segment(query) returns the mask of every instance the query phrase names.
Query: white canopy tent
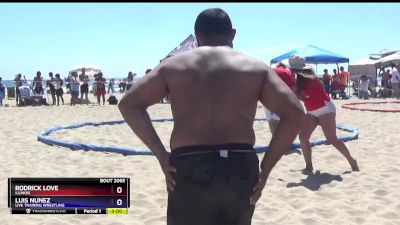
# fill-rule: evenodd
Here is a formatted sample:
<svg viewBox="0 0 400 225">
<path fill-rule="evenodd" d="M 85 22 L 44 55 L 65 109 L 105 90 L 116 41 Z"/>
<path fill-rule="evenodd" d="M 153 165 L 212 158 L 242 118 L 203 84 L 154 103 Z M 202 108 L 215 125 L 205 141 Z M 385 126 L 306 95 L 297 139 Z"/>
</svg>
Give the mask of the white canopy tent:
<svg viewBox="0 0 400 225">
<path fill-rule="evenodd" d="M 372 57 L 368 57 L 363 59 L 362 59 L 353 64 L 349 65 L 349 67 L 350 79 L 354 80 L 358 79 L 358 77 L 362 75 L 366 75 L 376 80 L 377 73 L 377 69 L 375 63 L 379 60 L 373 59 L 370 58 Z"/>
<path fill-rule="evenodd" d="M 378 77 L 378 69 L 382 66 L 386 67 L 392 65 L 390 64 L 397 61 L 400 62 L 400 52 L 397 50 L 390 50 L 384 49 L 376 53 L 369 54 L 369 57 L 364 58 L 360 60 L 353 64 L 349 65 L 350 79 L 354 81 L 359 79 L 360 75 L 366 75 L 375 81 L 377 81 Z"/>
<path fill-rule="evenodd" d="M 389 55 L 385 57 L 380 58 L 382 59 L 377 60 L 375 64 L 378 68 L 382 66 L 385 67 L 390 67 L 395 65 L 396 64 L 400 63 L 400 52 L 396 52 L 396 53 Z"/>
</svg>

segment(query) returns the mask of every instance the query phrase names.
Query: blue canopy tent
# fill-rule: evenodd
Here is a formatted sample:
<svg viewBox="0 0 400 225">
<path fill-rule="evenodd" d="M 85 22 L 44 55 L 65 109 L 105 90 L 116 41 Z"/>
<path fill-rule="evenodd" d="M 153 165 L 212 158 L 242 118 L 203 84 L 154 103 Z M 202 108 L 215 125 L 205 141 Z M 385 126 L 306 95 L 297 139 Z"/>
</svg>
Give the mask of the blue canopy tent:
<svg viewBox="0 0 400 225">
<path fill-rule="evenodd" d="M 337 54 L 311 45 L 306 45 L 301 47 L 300 47 L 286 53 L 275 58 L 271 60 L 271 64 L 273 63 L 277 63 L 281 61 L 289 58 L 294 55 L 298 55 L 305 58 L 307 62 L 307 63 L 314 64 L 331 64 L 336 63 L 334 64 L 343 63 L 349 63 L 349 58 L 346 58 Z"/>
<path fill-rule="evenodd" d="M 275 58 L 273 58 L 270 62 L 270 64 L 278 63 L 279 62 L 287 59 L 294 55 L 297 55 L 302 57 L 305 58 L 307 63 L 311 64 L 315 64 L 317 68 L 318 63 L 319 64 L 336 64 L 338 68 L 338 63 L 349 63 L 349 58 L 344 57 L 335 53 L 329 51 L 312 45 L 307 44 L 307 45 L 302 46 L 291 51 L 285 53 Z M 348 91 L 349 93 L 350 84 L 349 86 L 350 78 L 348 81 Z M 339 72 L 339 67 L 338 70 Z"/>
</svg>

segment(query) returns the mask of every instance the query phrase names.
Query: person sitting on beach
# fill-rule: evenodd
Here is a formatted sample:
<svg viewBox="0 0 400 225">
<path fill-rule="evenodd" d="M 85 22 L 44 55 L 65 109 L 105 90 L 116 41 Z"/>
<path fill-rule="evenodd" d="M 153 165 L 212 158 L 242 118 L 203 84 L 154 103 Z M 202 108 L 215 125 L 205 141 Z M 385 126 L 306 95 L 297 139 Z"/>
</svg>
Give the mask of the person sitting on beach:
<svg viewBox="0 0 400 225">
<path fill-rule="evenodd" d="M 100 105 L 100 97 L 102 96 L 103 101 L 103 105 L 105 105 L 105 96 L 106 92 L 105 85 L 106 81 L 104 77 L 103 79 L 103 75 L 101 71 L 100 73 L 96 74 L 98 75 L 96 79 L 96 92 L 98 104 Z"/>
<path fill-rule="evenodd" d="M 85 94 L 85 101 L 88 106 L 89 102 L 88 98 L 89 88 L 89 77 L 85 72 L 85 68 L 83 68 L 81 69 L 82 73 L 79 75 L 79 79 L 81 83 L 82 81 L 82 85 L 80 85 L 80 90 L 81 94 L 80 99 L 81 106 L 84 101 L 83 102 L 83 97 Z"/>
<path fill-rule="evenodd" d="M 51 71 L 49 74 L 50 79 L 46 81 L 46 86 L 49 87 L 51 96 L 52 96 L 52 105 L 55 105 L 56 103 L 56 94 L 55 87 L 54 83 L 55 85 L 55 80 L 57 80 L 53 77 L 53 73 Z"/>
<path fill-rule="evenodd" d="M 60 97 L 62 101 L 62 105 L 64 105 L 63 91 L 62 84 L 63 86 L 63 81 L 60 77 L 60 74 L 57 73 L 55 76 L 55 84 L 54 82 L 55 91 L 57 98 L 57 106 L 59 106 L 60 101 Z"/>
<path fill-rule="evenodd" d="M 274 70 L 274 71 L 285 84 L 294 92 L 295 90 L 295 78 L 293 74 L 291 72 L 286 66 L 286 65 L 281 62 L 279 62 Z M 279 124 L 280 118 L 275 114 L 270 111 L 265 107 L 264 106 L 264 110 L 266 114 L 266 119 L 268 122 L 271 133 L 274 134 L 275 131 Z"/>
<path fill-rule="evenodd" d="M 366 75 L 362 75 L 360 81 L 358 92 L 358 97 L 361 99 L 365 99 L 366 101 L 369 97 L 369 91 L 368 93 L 369 85 L 369 80 Z"/>
<path fill-rule="evenodd" d="M 14 80 L 15 85 L 16 97 L 16 104 L 18 107 L 19 103 L 19 102 L 21 98 L 21 94 L 19 88 L 20 87 L 23 85 L 23 80 L 21 79 L 22 75 L 21 74 L 17 74 Z M 27 82 L 26 78 L 25 77 L 24 75 L 23 77 L 25 82 Z"/>
<path fill-rule="evenodd" d="M 307 112 L 300 131 L 299 136 L 301 146 L 306 165 L 304 172 L 313 172 L 313 166 L 311 156 L 311 152 L 310 137 L 318 125 L 320 125 L 327 140 L 331 144 L 347 159 L 353 171 L 359 171 L 359 170 L 356 160 L 351 155 L 345 144 L 337 138 L 336 131 L 336 123 L 335 119 L 336 115 L 336 109 L 328 94 L 325 92 L 322 84 L 311 67 L 305 65 L 306 61 L 304 58 L 298 56 L 294 56 L 289 59 L 290 69 L 297 75 L 296 86 L 296 92 L 300 100 L 303 101 Z"/>
<path fill-rule="evenodd" d="M 3 100 L 5 96 L 5 87 L 2 80 L 2 77 L 0 77 L 0 106 L 3 106 Z"/>
<path fill-rule="evenodd" d="M 134 132 L 148 147 L 155 155 L 165 176 L 168 193 L 167 225 L 244 225 L 250 224 L 256 204 L 260 197 L 272 169 L 289 148 L 298 133 L 304 114 L 301 104 L 289 87 L 285 85 L 268 65 L 258 60 L 233 50 L 233 41 L 236 31 L 232 26 L 229 16 L 221 9 L 207 9 L 199 14 L 195 23 L 195 33 L 199 47 L 165 59 L 147 75 L 137 81 L 122 98 L 118 106 L 123 117 Z M 253 125 L 258 101 L 281 118 L 280 122 L 260 165 L 254 146 L 255 136 Z M 147 110 L 149 106 L 156 104 L 167 95 L 170 95 L 171 108 L 174 121 L 174 128 L 170 139 L 171 153 L 166 150 L 152 124 Z"/>
<path fill-rule="evenodd" d="M 71 106 L 76 105 L 78 101 L 79 93 L 80 84 L 77 77 L 78 76 L 76 72 L 72 72 L 70 79 L 69 78 L 70 84 L 70 91 L 71 97 L 70 104 Z"/>
<path fill-rule="evenodd" d="M 39 71 L 37 71 L 36 76 L 33 80 L 33 93 L 36 95 L 41 95 L 43 94 L 43 90 L 42 83 L 43 80 L 41 76 L 41 72 Z"/>
</svg>

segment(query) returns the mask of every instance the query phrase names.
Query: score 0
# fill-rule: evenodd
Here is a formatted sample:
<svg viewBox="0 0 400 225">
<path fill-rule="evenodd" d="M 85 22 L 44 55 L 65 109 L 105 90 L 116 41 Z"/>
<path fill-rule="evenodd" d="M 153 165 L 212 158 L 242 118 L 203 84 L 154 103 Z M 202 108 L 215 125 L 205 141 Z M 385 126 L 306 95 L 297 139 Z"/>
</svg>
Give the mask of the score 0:
<svg viewBox="0 0 400 225">
<path fill-rule="evenodd" d="M 119 185 L 114 185 L 112 186 L 113 190 L 113 195 L 116 195 L 122 197 L 116 199 L 116 206 L 122 206 L 124 204 L 123 197 L 126 197 L 127 195 L 127 187 L 126 185 L 118 184 Z"/>
</svg>

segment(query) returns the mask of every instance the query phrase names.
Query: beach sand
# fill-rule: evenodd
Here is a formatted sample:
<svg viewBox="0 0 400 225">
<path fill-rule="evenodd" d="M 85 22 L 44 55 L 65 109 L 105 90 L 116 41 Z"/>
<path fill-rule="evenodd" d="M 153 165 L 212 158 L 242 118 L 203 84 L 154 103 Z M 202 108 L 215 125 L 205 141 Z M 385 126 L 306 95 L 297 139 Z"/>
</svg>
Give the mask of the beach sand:
<svg viewBox="0 0 400 225">
<path fill-rule="evenodd" d="M 15 107 L 15 100 L 6 100 L 12 106 L 0 108 L 1 127 L 0 138 L 0 200 L 0 225 L 22 224 L 27 225 L 77 225 L 81 224 L 90 225 L 100 224 L 111 225 L 127 224 L 134 225 L 166 225 L 167 193 L 163 174 L 154 156 L 124 156 L 120 154 L 77 150 L 47 145 L 37 141 L 37 135 L 41 130 L 60 125 L 66 125 L 88 121 L 102 121 L 121 120 L 122 116 L 115 105 L 98 106 L 94 104 L 81 106 Z M 334 100 L 337 110 L 337 122 L 358 128 L 360 132 L 358 139 L 346 143 L 351 153 L 358 161 L 361 172 L 352 172 L 346 160 L 330 145 L 317 146 L 313 148 L 314 175 L 303 175 L 300 171 L 304 166 L 303 156 L 297 151 L 292 151 L 281 159 L 272 172 L 254 214 L 252 224 L 259 225 L 301 224 L 308 225 L 343 224 L 400 225 L 400 153 L 398 145 L 400 138 L 399 113 L 386 113 L 346 110 L 339 105 L 360 100 L 356 99 L 349 100 Z M 7 178 L 12 177 L 129 177 L 131 181 L 131 206 L 127 215 L 11 215 L 7 205 Z M 114 145 L 142 149 L 146 148 L 126 124 L 108 126 L 88 127 L 71 130 L 60 131 L 52 135 L 55 139 L 103 145 Z M 267 123 L 264 121 L 253 124 L 257 137 L 257 145 L 267 145 L 271 137 Z M 164 144 L 168 147 L 173 123 L 169 122 L 153 123 Z M 148 109 L 152 118 L 171 118 L 170 104 L 157 104 Z M 323 138 L 322 132 L 318 127 L 311 139 Z M 257 118 L 265 115 L 260 106 L 257 112 Z M 91 101 L 95 101 L 93 95 L 90 95 Z M 339 136 L 346 133 L 338 131 Z M 70 97 L 65 95 L 68 103 Z M 263 158 L 263 152 L 258 158 Z"/>
</svg>

